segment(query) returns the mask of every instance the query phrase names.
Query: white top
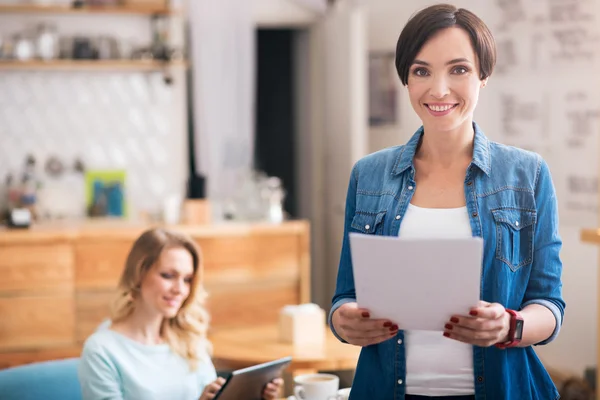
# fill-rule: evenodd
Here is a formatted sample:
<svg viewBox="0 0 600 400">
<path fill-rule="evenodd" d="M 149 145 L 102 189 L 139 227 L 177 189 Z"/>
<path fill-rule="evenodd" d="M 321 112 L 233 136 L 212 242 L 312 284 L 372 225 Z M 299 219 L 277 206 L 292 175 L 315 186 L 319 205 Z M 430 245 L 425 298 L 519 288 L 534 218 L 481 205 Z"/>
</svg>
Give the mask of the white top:
<svg viewBox="0 0 600 400">
<path fill-rule="evenodd" d="M 472 346 L 442 336 L 443 326 L 439 331 L 405 331 L 406 369 L 406 393 L 411 395 L 432 396 L 473 395 L 475 391 L 474 386 L 473 351 Z M 466 207 L 447 209 L 436 209 L 422 208 L 409 204 L 408 208 L 400 227 L 399 236 L 417 238 L 463 238 L 472 237 L 469 217 Z"/>
<path fill-rule="evenodd" d="M 205 386 L 216 379 L 216 371 L 207 354 L 194 371 L 190 371 L 187 361 L 173 352 L 167 344 L 147 345 L 138 342 L 110 329 L 99 329 L 85 341 L 78 373 L 82 391 L 82 399 L 87 400 L 162 400 L 167 399 L 198 400 Z"/>
</svg>

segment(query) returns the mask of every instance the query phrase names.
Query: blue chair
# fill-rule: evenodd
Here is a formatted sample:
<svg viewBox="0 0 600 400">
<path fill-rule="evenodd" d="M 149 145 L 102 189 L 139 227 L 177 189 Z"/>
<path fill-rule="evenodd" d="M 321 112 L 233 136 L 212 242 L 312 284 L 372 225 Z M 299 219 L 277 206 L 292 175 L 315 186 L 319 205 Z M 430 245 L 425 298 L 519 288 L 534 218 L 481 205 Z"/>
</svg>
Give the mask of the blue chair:
<svg viewBox="0 0 600 400">
<path fill-rule="evenodd" d="M 69 359 L 40 362 L 0 370 L 0 399 L 5 400 L 81 400 L 82 396 L 77 371 L 79 358 L 71 358 Z"/>
</svg>

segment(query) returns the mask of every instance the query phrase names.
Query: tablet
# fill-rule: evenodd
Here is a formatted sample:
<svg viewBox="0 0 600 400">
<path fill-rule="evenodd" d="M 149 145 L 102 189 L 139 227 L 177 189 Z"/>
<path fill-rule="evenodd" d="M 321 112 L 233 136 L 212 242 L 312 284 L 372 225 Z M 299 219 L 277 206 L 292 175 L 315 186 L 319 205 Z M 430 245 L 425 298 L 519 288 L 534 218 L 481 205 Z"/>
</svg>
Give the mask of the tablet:
<svg viewBox="0 0 600 400">
<path fill-rule="evenodd" d="M 265 363 L 234 371 L 230 374 L 225 383 L 213 399 L 218 400 L 261 400 L 263 390 L 267 383 L 280 376 L 283 369 L 289 365 L 292 359 L 291 357 L 285 357 L 280 359 Z"/>
</svg>

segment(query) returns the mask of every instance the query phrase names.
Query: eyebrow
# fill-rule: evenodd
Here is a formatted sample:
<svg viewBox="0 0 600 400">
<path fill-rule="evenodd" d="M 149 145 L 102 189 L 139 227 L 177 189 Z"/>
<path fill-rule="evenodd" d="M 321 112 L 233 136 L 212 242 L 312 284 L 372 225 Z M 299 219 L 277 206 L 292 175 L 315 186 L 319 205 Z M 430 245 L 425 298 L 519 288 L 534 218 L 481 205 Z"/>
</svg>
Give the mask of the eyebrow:
<svg viewBox="0 0 600 400">
<path fill-rule="evenodd" d="M 192 277 L 194 274 L 194 272 L 188 273 L 186 274 L 182 273 L 174 267 L 167 267 L 167 268 L 160 272 L 165 272 L 174 274 L 179 275 L 187 276 L 188 277 Z"/>
<path fill-rule="evenodd" d="M 445 63 L 447 64 L 444 65 L 450 65 L 460 63 L 470 63 L 472 62 L 465 58 L 456 58 L 458 59 L 453 59 Z M 421 60 L 415 59 L 412 64 L 416 64 L 426 66 L 430 66 L 430 64 L 426 62 Z"/>
</svg>

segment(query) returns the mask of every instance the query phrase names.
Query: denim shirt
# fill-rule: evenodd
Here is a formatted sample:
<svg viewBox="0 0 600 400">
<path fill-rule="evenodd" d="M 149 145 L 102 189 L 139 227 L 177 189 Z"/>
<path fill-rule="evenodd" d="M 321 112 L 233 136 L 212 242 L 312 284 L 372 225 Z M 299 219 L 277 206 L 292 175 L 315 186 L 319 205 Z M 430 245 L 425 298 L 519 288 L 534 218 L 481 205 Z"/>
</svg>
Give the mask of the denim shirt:
<svg viewBox="0 0 600 400">
<path fill-rule="evenodd" d="M 464 182 L 464 190 L 472 235 L 484 238 L 484 254 L 481 272 L 480 296 L 483 301 L 500 303 L 507 308 L 519 310 L 530 304 L 539 304 L 548 308 L 556 317 L 556 328 L 550 337 L 539 344 L 546 344 L 556 337 L 562 323 L 565 305 L 563 300 L 561 279 L 562 265 L 559 255 L 562 244 L 558 231 L 557 199 L 547 164 L 540 156 L 534 153 L 489 141 L 474 122 L 474 141 L 473 158 L 467 170 Z M 413 159 L 423 132 L 422 126 L 406 145 L 389 148 L 364 157 L 355 164 L 350 179 L 346 202 L 344 235 L 335 293 L 329 319 L 334 334 L 341 340 L 331 323 L 331 316 L 340 306 L 356 299 L 348 236 L 349 232 L 379 235 L 396 236 L 416 187 Z M 484 348 L 473 346 L 475 399 L 480 400 L 502 399 L 513 400 L 533 399 L 546 400 L 559 398 L 558 391 L 531 346 L 522 348 L 518 347 L 501 350 L 493 346 Z M 406 362 L 403 330 L 394 337 L 380 344 L 363 347 L 360 355 L 350 396 L 351 400 L 380 400 L 405 399 Z"/>
</svg>

